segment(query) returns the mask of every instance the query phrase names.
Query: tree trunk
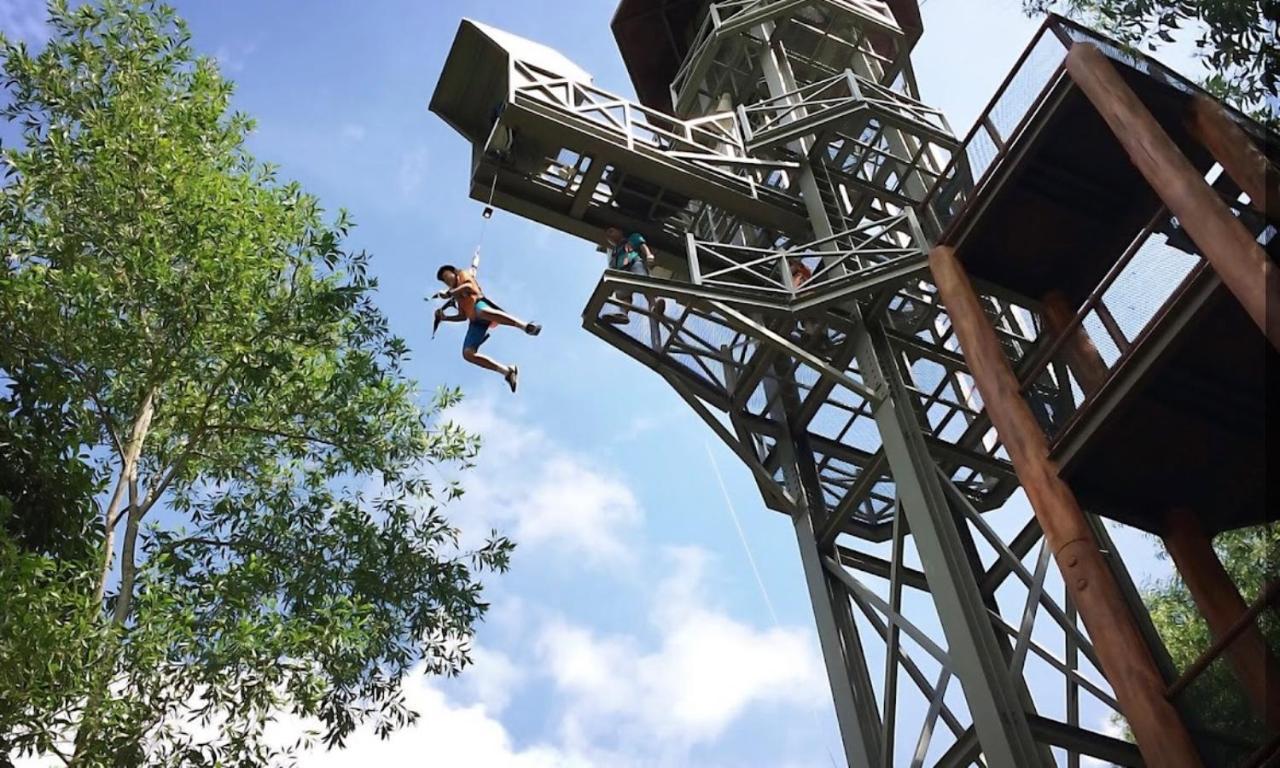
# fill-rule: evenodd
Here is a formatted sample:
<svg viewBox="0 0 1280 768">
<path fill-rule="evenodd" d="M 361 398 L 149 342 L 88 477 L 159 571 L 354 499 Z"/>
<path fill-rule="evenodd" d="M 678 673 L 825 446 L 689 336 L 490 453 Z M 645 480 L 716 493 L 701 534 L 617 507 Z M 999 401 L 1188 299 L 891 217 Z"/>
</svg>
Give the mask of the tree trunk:
<svg viewBox="0 0 1280 768">
<path fill-rule="evenodd" d="M 137 411 L 122 460 L 121 474 L 111 502 L 104 515 L 105 535 L 103 569 L 96 592 L 99 602 L 104 598 L 111 569 L 114 530 L 119 518 L 118 510 L 126 486 L 129 493 L 128 518 L 122 563 L 122 577 L 120 593 L 113 617 L 113 624 L 118 627 L 127 615 L 136 573 L 134 560 L 136 541 L 141 508 L 137 484 L 137 465 L 153 417 L 157 388 L 152 387 L 145 395 Z M 94 672 L 95 683 L 80 717 L 71 758 L 67 762 L 68 766 L 79 766 L 88 758 L 85 751 L 95 728 L 94 721 L 105 697 L 115 664 L 115 653 L 119 643 L 119 635 L 115 633 L 107 639 L 102 660 Z"/>
<path fill-rule="evenodd" d="M 129 506 L 125 533 L 123 543 L 120 590 L 114 610 L 113 620 L 118 625 L 123 625 L 131 606 L 136 574 L 136 545 L 143 509 L 140 503 L 135 465 L 133 475 L 129 480 Z"/>
<path fill-rule="evenodd" d="M 138 460 L 154 414 L 154 403 L 156 390 L 153 386 L 146 394 L 136 417 L 128 444 L 124 479 L 128 484 L 129 502 L 121 565 L 121 583 L 113 618 L 117 625 L 123 624 L 130 608 L 136 573 L 136 544 L 141 516 L 143 509 L 138 491 L 137 468 Z"/>
<path fill-rule="evenodd" d="M 119 506 L 123 498 L 126 485 L 126 474 L 127 468 L 123 466 L 122 456 L 122 469 L 111 499 L 103 515 L 104 533 L 102 552 L 102 565 L 99 581 L 95 591 L 95 602 L 100 604 L 104 598 L 108 579 L 111 571 L 114 548 L 114 521 L 118 513 Z"/>
</svg>

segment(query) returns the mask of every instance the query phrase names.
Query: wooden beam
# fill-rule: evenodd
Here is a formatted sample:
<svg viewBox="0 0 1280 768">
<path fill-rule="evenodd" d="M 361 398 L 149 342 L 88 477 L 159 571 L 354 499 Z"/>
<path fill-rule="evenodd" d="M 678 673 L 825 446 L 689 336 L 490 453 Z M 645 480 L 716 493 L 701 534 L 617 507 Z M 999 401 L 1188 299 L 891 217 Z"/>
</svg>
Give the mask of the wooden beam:
<svg viewBox="0 0 1280 768">
<path fill-rule="evenodd" d="M 1205 534 L 1195 514 L 1187 509 L 1175 509 L 1166 514 L 1162 537 L 1165 545 L 1195 603 L 1215 640 L 1222 639 L 1248 609 L 1244 600 L 1213 549 L 1210 538 Z M 1255 622 L 1247 628 L 1226 648 L 1225 655 L 1256 711 L 1270 730 L 1280 732 L 1280 684 L 1276 684 L 1280 668 Z"/>
<path fill-rule="evenodd" d="M 1055 289 L 1043 296 L 1041 310 L 1045 324 L 1055 339 L 1068 332 L 1070 336 L 1061 349 L 1071 370 L 1085 395 L 1089 395 L 1101 388 L 1109 376 L 1108 367 L 1083 326 L 1070 328 L 1077 311 L 1063 293 Z"/>
<path fill-rule="evenodd" d="M 930 252 L 930 265 L 935 283 L 988 414 L 1008 454 L 1096 650 L 1099 660 L 1148 765 L 1175 768 L 1201 766 L 1196 750 L 1175 708 L 1165 697 L 1166 685 L 1073 492 L 1059 475 L 1044 434 L 1020 392 L 1019 384 L 967 275 L 951 246 L 939 245 Z"/>
<path fill-rule="evenodd" d="M 1250 138 L 1225 111 L 1219 103 L 1201 93 L 1193 98 L 1187 121 L 1188 130 L 1213 156 L 1233 181 L 1249 196 L 1251 206 L 1266 216 L 1270 221 L 1280 223 L 1280 173 L 1269 167 L 1269 161 Z"/>
<path fill-rule="evenodd" d="M 1136 167 L 1176 218 L 1275 349 L 1280 347 L 1280 290 L 1280 274 L 1259 245 L 1187 159 L 1103 53 L 1091 43 L 1074 43 L 1066 58 L 1067 71 L 1112 130 Z"/>
</svg>

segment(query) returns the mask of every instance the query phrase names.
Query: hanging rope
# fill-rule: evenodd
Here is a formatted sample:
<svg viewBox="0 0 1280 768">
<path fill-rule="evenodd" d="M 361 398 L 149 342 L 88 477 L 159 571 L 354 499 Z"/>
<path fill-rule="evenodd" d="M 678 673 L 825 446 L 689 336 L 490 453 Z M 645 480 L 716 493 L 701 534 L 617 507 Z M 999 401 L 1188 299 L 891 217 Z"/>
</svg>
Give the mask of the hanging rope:
<svg viewBox="0 0 1280 768">
<path fill-rule="evenodd" d="M 492 217 L 494 212 L 492 205 L 494 196 L 496 191 L 497 171 L 495 170 L 491 183 L 491 188 L 484 208 L 482 212 L 482 222 L 478 239 L 473 258 L 472 266 L 473 270 L 478 268 L 480 259 L 480 253 L 489 221 Z"/>
<path fill-rule="evenodd" d="M 494 210 L 492 204 L 496 191 L 497 171 L 495 170 L 491 183 L 491 188 L 485 206 L 482 211 L 482 223 L 470 267 L 473 272 L 478 270 L 481 258 L 481 249 L 489 220 L 493 217 Z M 434 339 L 441 321 L 440 313 L 436 313 L 432 329 L 432 338 Z M 440 309 L 442 311 L 452 306 L 456 306 L 456 301 L 450 297 Z M 443 292 L 435 294 L 432 298 L 444 298 Z"/>
</svg>

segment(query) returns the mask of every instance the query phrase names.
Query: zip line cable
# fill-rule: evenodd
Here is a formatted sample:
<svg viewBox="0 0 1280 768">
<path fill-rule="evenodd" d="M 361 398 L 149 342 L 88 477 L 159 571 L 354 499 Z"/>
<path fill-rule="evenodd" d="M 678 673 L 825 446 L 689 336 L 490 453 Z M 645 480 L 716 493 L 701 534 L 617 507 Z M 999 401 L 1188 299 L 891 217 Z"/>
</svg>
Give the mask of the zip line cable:
<svg viewBox="0 0 1280 768">
<path fill-rule="evenodd" d="M 741 524 L 716 461 L 708 443 L 704 443 L 704 447 L 726 504 L 727 509 L 740 541 L 764 602 L 768 610 L 776 629 L 781 629 L 781 625 L 758 568 Z M 828 745 L 826 752 L 833 768 L 838 768 L 834 755 Z"/>
<path fill-rule="evenodd" d="M 723 496 L 730 516 L 764 601 L 775 626 L 780 628 L 780 622 L 761 576 L 737 514 L 732 502 L 713 454 L 708 444 L 704 443 L 707 454 Z"/>
</svg>

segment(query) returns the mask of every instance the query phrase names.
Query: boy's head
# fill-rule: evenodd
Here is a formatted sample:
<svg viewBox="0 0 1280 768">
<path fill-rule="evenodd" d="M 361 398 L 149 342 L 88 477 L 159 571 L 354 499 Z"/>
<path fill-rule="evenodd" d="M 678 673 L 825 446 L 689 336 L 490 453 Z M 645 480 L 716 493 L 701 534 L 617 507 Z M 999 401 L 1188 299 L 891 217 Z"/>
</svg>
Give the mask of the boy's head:
<svg viewBox="0 0 1280 768">
<path fill-rule="evenodd" d="M 618 226 L 610 226 L 605 229 L 605 240 L 608 245 L 615 246 L 619 244 L 624 238 L 624 233 Z"/>
<path fill-rule="evenodd" d="M 447 264 L 441 266 L 437 272 L 437 279 L 450 288 L 456 287 L 458 279 L 457 268 L 452 265 Z"/>
</svg>

